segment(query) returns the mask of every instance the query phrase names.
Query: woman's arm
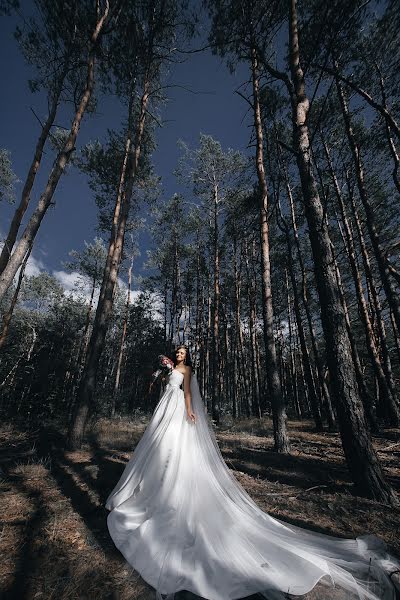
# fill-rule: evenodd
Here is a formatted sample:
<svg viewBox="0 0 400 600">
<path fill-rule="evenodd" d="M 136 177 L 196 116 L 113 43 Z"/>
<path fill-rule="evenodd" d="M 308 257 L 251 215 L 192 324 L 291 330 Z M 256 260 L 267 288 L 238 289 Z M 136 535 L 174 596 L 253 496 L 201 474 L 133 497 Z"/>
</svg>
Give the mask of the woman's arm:
<svg viewBox="0 0 400 600">
<path fill-rule="evenodd" d="M 186 409 L 188 417 L 195 424 L 196 418 L 191 408 L 191 393 L 190 389 L 191 375 L 191 367 L 187 366 L 185 370 L 184 377 L 184 393 Z"/>
</svg>

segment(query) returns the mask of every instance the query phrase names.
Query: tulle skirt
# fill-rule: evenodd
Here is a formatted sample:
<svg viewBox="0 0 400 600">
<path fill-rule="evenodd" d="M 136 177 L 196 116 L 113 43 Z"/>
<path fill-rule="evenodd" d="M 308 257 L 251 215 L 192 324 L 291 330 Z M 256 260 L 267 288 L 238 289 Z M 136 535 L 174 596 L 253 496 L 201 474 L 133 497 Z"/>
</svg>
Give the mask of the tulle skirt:
<svg viewBox="0 0 400 600">
<path fill-rule="evenodd" d="M 210 600 L 225 600 L 245 597 L 259 591 L 267 600 L 283 600 L 289 594 L 299 596 L 308 593 L 319 582 L 325 586 L 320 599 L 396 600 L 396 591 L 389 574 L 400 568 L 400 562 L 386 550 L 385 543 L 375 536 L 367 535 L 354 539 L 343 539 L 314 532 L 280 521 L 263 512 L 242 487 L 224 462 L 203 404 L 195 376 L 191 377 L 192 407 L 197 419 L 195 425 L 187 419 L 183 392 L 178 385 L 179 377 L 174 375 L 157 405 L 151 420 L 115 488 L 107 500 L 109 531 L 116 545 L 126 559 L 156 591 L 156 596 L 166 595 L 172 600 L 176 591 L 187 590 Z"/>
</svg>

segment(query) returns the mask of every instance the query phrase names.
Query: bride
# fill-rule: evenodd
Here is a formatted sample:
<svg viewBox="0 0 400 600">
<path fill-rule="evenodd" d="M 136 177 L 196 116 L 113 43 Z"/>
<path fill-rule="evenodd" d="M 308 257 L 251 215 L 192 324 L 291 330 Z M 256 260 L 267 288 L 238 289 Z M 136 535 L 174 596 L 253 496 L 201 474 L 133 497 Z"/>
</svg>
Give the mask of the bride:
<svg viewBox="0 0 400 600">
<path fill-rule="evenodd" d="M 257 592 L 269 600 L 281 600 L 306 594 L 319 582 L 324 585 L 319 599 L 395 600 L 397 593 L 389 575 L 400 568 L 400 562 L 386 550 L 384 542 L 375 536 L 368 535 L 352 539 L 343 539 L 310 531 L 274 518 L 261 510 L 242 487 L 224 462 L 203 404 L 187 347 L 180 345 L 176 351 L 175 368 L 171 371 L 166 388 L 142 437 L 116 486 L 107 500 L 109 532 L 115 544 L 127 560 L 156 591 L 157 600 L 163 595 L 173 600 L 175 591 L 186 590 L 209 600 L 227 600 L 245 597 Z"/>
</svg>

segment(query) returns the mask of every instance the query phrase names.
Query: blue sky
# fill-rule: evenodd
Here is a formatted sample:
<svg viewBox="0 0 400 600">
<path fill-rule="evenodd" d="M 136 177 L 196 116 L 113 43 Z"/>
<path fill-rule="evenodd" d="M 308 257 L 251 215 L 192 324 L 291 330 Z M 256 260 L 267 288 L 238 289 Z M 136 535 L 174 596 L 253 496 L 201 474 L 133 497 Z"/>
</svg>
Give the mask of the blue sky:
<svg viewBox="0 0 400 600">
<path fill-rule="evenodd" d="M 162 193 L 160 201 L 168 199 L 178 188 L 173 172 L 179 156 L 177 140 L 182 139 L 192 146 L 197 145 L 200 132 L 209 134 L 220 141 L 224 148 L 230 147 L 245 150 L 250 134 L 248 119 L 242 122 L 248 108 L 245 102 L 235 93 L 235 89 L 248 78 L 247 68 L 242 64 L 236 74 L 231 74 L 222 60 L 209 51 L 189 55 L 185 63 L 171 66 L 168 84 L 182 86 L 197 93 L 192 93 L 180 87 L 168 89 L 169 100 L 162 110 L 163 127 L 156 132 L 157 148 L 153 156 L 155 171 L 162 179 Z M 21 181 L 17 186 L 16 193 L 18 199 L 33 153 L 39 130 L 39 125 L 32 109 L 40 119 L 45 117 L 47 109 L 46 101 L 41 94 L 31 94 L 28 87 L 28 80 L 33 74 L 31 67 L 26 64 L 13 35 L 16 22 L 15 17 L 2 17 L 0 21 L 0 71 L 3 84 L 0 99 L 1 129 L 0 147 L 10 151 L 14 171 Z M 31 272 L 36 268 L 60 273 L 71 249 L 79 250 L 96 235 L 96 207 L 85 177 L 72 167 L 59 183 L 55 196 L 55 207 L 49 210 L 43 222 L 35 242 Z M 98 114 L 84 118 L 78 140 L 78 147 L 95 138 L 102 138 L 107 128 L 118 127 L 120 120 L 120 108 L 114 97 L 99 97 Z M 52 163 L 53 153 L 48 149 L 43 161 L 31 198 L 31 211 L 36 205 Z M 0 235 L 5 235 L 14 207 L 1 202 Z M 141 258 L 136 259 L 135 270 L 138 275 L 150 244 L 148 236 L 142 235 L 140 240 Z M 71 113 L 64 109 L 56 120 L 58 125 L 68 127 L 71 121 Z M 200 39 L 193 44 L 202 44 Z"/>
</svg>

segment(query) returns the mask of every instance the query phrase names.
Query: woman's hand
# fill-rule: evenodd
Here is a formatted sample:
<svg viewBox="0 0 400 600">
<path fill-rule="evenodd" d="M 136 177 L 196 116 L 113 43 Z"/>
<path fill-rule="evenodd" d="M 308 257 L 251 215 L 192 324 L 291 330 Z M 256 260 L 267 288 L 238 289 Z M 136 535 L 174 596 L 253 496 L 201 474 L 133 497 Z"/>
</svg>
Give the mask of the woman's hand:
<svg viewBox="0 0 400 600">
<path fill-rule="evenodd" d="M 189 421 L 190 421 L 194 423 L 196 422 L 196 417 L 194 413 L 190 410 L 186 412 L 188 413 L 187 414 Z"/>
</svg>

